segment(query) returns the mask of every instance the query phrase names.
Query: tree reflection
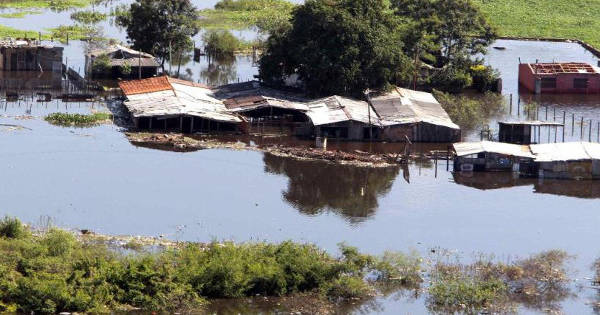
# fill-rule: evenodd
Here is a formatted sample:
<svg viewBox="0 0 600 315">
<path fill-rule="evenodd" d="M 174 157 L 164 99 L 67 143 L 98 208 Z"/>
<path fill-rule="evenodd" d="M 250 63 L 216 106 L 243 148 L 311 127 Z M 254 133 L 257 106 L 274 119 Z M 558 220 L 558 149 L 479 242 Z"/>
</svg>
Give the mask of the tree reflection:
<svg viewBox="0 0 600 315">
<path fill-rule="evenodd" d="M 264 153 L 265 172 L 286 175 L 289 179 L 287 190 L 283 192 L 283 198 L 301 212 L 308 215 L 317 215 L 329 210 L 341 215 L 348 220 L 354 223 L 361 222 L 373 215 L 378 207 L 378 199 L 389 192 L 395 179 L 399 175 L 400 167 L 374 168 L 360 167 L 327 163 L 319 161 L 307 161 L 281 157 L 266 153 Z"/>
<path fill-rule="evenodd" d="M 202 81 L 205 81 L 207 85 L 212 86 L 216 86 L 225 85 L 233 82 L 237 79 L 237 75 L 236 58 L 233 56 L 226 56 L 220 58 L 206 57 L 208 61 L 208 65 L 202 69 L 200 74 Z"/>
</svg>

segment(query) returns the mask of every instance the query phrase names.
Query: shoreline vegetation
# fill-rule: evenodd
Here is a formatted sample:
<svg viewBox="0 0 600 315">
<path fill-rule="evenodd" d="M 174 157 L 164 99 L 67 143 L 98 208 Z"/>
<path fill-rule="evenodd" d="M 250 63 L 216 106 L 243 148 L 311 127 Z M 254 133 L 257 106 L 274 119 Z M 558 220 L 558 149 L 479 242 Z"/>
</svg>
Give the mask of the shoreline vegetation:
<svg viewBox="0 0 600 315">
<path fill-rule="evenodd" d="M 339 244 L 339 255 L 334 256 L 314 245 L 289 241 L 278 243 L 254 242 L 243 243 L 223 242 L 198 243 L 165 241 L 158 246 L 141 238 L 121 238 L 96 235 L 88 230 L 78 234 L 57 228 L 33 229 L 22 224 L 18 219 L 6 217 L 0 221 L 0 271 L 4 275 L 0 280 L 0 312 L 34 312 L 38 313 L 83 312 L 101 313 L 115 311 L 191 312 L 202 310 L 211 300 L 265 297 L 311 300 L 320 306 L 318 312 L 325 313 L 339 303 L 361 304 L 383 294 L 405 290 L 414 291 L 416 295 L 424 294 L 427 308 L 430 312 L 445 313 L 512 312 L 522 306 L 538 310 L 559 310 L 560 302 L 573 295 L 566 264 L 573 258 L 562 251 L 550 250 L 521 259 L 499 262 L 492 258 L 479 256 L 472 263 L 464 264 L 450 254 L 440 251 L 426 259 L 417 253 L 387 252 L 381 255 L 367 255 L 348 245 Z M 304 308 L 303 303 L 291 303 L 290 312 Z"/>
</svg>

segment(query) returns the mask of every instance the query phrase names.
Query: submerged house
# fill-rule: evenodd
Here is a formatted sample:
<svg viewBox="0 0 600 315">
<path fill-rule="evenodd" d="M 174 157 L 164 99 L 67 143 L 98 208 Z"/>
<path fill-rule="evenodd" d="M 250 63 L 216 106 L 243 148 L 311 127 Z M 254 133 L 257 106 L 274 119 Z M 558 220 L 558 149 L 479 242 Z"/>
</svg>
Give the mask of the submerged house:
<svg viewBox="0 0 600 315">
<path fill-rule="evenodd" d="M 179 130 L 183 132 L 208 131 L 240 131 L 244 119 L 236 114 L 228 112 L 223 102 L 213 97 L 210 89 L 206 86 L 187 81 L 162 76 L 153 78 L 118 82 L 127 99 L 124 103 L 131 115 L 136 128 L 143 129 L 150 129 Z"/>
<path fill-rule="evenodd" d="M 111 45 L 105 48 L 90 51 L 86 56 L 85 66 L 86 72 L 94 78 L 139 78 L 141 68 L 141 78 L 149 78 L 157 75 L 160 66 L 155 57 L 149 54 L 134 50 L 121 45 Z"/>
<path fill-rule="evenodd" d="M 600 93 L 600 68 L 592 66 L 586 63 L 537 63 L 531 64 L 527 63 L 519 64 L 519 84 L 527 90 L 536 94 L 554 93 L 585 94 L 596 94 Z"/>
<path fill-rule="evenodd" d="M 25 71 L 48 72 L 62 72 L 63 48 L 40 44 L 39 42 L 26 40 L 0 40 L 0 71 Z"/>
<path fill-rule="evenodd" d="M 383 129 L 381 135 L 381 139 L 385 141 L 405 141 L 408 139 L 413 142 L 455 142 L 460 141 L 461 134 L 460 127 L 453 122 L 447 113 L 431 93 L 417 91 L 400 88 L 396 88 L 389 93 L 382 95 L 370 97 L 370 102 L 373 107 L 380 118 Z"/>
<path fill-rule="evenodd" d="M 521 172 L 521 164 L 531 163 L 536 157 L 530 151 L 529 146 L 486 141 L 480 142 L 463 142 L 453 144 L 454 151 L 456 156 L 454 160 L 454 170 L 459 171 L 506 171 Z"/>
<path fill-rule="evenodd" d="M 600 144 L 587 142 L 570 142 L 568 143 L 555 143 L 531 145 L 531 152 L 536 156 L 535 161 L 535 167 L 530 173 L 525 175 L 536 176 L 542 178 L 567 179 L 600 179 Z"/>
<path fill-rule="evenodd" d="M 352 140 L 359 140 L 378 139 L 380 134 L 380 129 L 381 123 L 377 115 L 370 105 L 366 102 L 339 96 L 332 96 L 307 103 L 309 110 L 305 113 L 309 117 L 313 127 L 312 133 L 317 137 L 325 137 L 337 139 Z"/>
<path fill-rule="evenodd" d="M 499 122 L 499 141 L 507 143 L 528 145 L 540 141 L 540 130 L 545 127 L 548 128 L 554 128 L 565 127 L 562 123 L 542 121 L 536 121 L 523 121 L 513 122 L 511 121 Z"/>
</svg>

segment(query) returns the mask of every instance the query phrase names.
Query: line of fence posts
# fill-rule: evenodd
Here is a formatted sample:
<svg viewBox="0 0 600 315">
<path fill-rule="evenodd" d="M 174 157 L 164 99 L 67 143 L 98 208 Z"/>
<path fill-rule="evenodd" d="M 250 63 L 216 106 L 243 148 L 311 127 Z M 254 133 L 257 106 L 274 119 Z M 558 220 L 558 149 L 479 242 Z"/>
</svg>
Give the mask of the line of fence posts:
<svg viewBox="0 0 600 315">
<path fill-rule="evenodd" d="M 600 121 L 598 121 L 595 125 L 593 119 L 586 121 L 585 117 L 581 116 L 576 123 L 580 123 L 580 128 L 579 140 L 582 141 L 586 140 L 589 142 L 595 141 L 600 143 Z M 541 106 L 535 106 L 535 111 L 532 110 L 531 106 L 523 106 L 523 114 L 527 119 L 540 120 L 540 114 Z M 557 111 L 556 107 L 552 107 L 552 113 L 548 105 L 544 105 L 545 109 L 545 121 L 550 121 L 550 117 L 554 123 L 557 121 Z M 562 116 L 562 134 L 560 137 L 562 142 L 566 142 L 567 112 L 565 109 Z M 575 113 L 570 113 L 571 131 L 570 138 L 575 138 L 576 117 L 577 118 Z M 514 99 L 513 94 L 509 94 L 509 105 L 510 115 L 513 116 L 513 107 Z M 517 117 L 520 117 L 521 113 L 521 99 L 517 97 Z M 559 126 L 554 126 L 554 142 L 558 142 L 559 138 L 558 131 Z M 533 135 L 539 142 L 541 138 L 541 128 L 538 128 L 536 135 L 535 130 Z M 551 143 L 551 128 L 548 128 L 548 143 Z M 596 125 L 596 138 L 593 137 L 593 126 Z M 587 132 L 588 137 L 586 139 L 585 135 L 586 127 L 588 127 Z"/>
</svg>

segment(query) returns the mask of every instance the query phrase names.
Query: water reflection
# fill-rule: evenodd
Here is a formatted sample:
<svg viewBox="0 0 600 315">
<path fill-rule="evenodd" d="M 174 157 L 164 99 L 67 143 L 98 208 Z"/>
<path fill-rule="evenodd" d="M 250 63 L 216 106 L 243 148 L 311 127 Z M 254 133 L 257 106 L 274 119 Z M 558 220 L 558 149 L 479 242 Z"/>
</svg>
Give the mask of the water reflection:
<svg viewBox="0 0 600 315">
<path fill-rule="evenodd" d="M 590 199 L 600 199 L 600 185 L 597 181 L 585 180 L 580 181 L 572 180 L 557 180 L 545 179 L 523 178 L 515 174 L 508 172 L 484 172 L 462 173 L 453 173 L 454 182 L 458 184 L 482 190 L 487 190 L 516 187 L 521 186 L 533 186 L 533 193 L 548 194 L 571 197 Z"/>
<path fill-rule="evenodd" d="M 280 157 L 265 152 L 263 159 L 265 166 L 265 172 L 284 175 L 289 178 L 287 188 L 282 194 L 283 198 L 302 213 L 309 215 L 316 215 L 329 211 L 339 214 L 352 223 L 360 222 L 374 215 L 378 207 L 378 199 L 388 194 L 394 181 L 399 173 L 400 167 L 374 168 L 366 168 L 327 163 L 319 161 L 307 161 Z"/>
</svg>

